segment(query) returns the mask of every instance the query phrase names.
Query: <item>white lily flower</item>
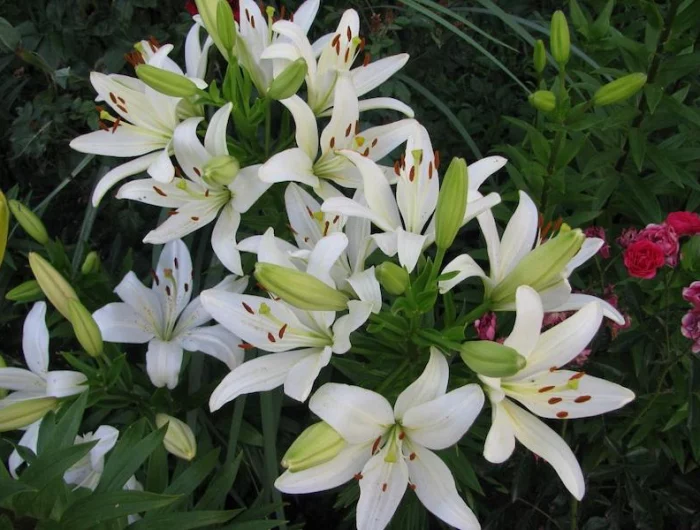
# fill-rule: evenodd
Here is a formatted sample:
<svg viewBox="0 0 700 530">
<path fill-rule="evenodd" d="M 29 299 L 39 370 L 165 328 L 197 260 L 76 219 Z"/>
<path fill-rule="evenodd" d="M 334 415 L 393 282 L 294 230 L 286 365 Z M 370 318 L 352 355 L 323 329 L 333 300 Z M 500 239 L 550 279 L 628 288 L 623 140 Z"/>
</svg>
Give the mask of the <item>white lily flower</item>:
<svg viewBox="0 0 700 530">
<path fill-rule="evenodd" d="M 569 491 L 579 500 L 583 497 L 585 489 L 582 471 L 572 451 L 557 433 L 533 415 L 551 419 L 568 419 L 588 417 L 619 409 L 634 399 L 634 393 L 627 388 L 580 372 L 559 369 L 578 355 L 594 337 L 602 321 L 603 313 L 599 302 L 590 302 L 570 318 L 544 332 L 540 333 L 544 312 L 542 300 L 535 290 L 527 286 L 520 286 L 516 295 L 516 319 L 513 331 L 504 343 L 527 359 L 526 365 L 513 376 L 503 378 L 479 377 L 485 383 L 492 406 L 492 425 L 487 437 L 483 456 L 492 463 L 500 463 L 508 459 L 514 450 L 516 438 L 531 451 L 551 464 Z M 514 400 L 525 406 L 532 414 L 515 404 Z"/>
<path fill-rule="evenodd" d="M 203 307 L 199 296 L 191 301 L 192 261 L 186 245 L 179 239 L 165 245 L 159 259 L 157 268 L 154 272 L 152 290 L 145 287 L 133 272 L 128 272 L 114 291 L 123 302 L 107 304 L 93 314 L 105 341 L 136 344 L 148 343 L 146 366 L 149 377 L 155 386 L 173 389 L 177 385 L 183 356 L 183 350 L 203 352 L 223 362 L 232 370 L 243 361 L 243 352 L 239 346 L 240 340 L 220 325 L 203 326 L 212 318 Z M 214 289 L 242 292 L 247 285 L 247 277 L 236 280 L 234 276 L 228 276 Z"/>
<path fill-rule="evenodd" d="M 472 512 L 459 495 L 449 468 L 433 451 L 447 448 L 458 442 L 476 419 L 484 403 L 484 394 L 477 384 L 469 384 L 446 393 L 450 369 L 443 354 L 432 347 L 429 361 L 422 375 L 399 395 L 393 409 L 387 400 L 379 394 L 359 387 L 333 383 L 326 383 L 313 395 L 309 403 L 310 410 L 337 431 L 348 444 L 339 454 L 326 463 L 299 471 L 283 473 L 274 484 L 281 491 L 293 494 L 316 492 L 336 487 L 354 478 L 360 481 L 360 497 L 357 507 L 357 530 L 381 530 L 388 525 L 408 486 L 413 490 L 426 508 L 446 523 L 460 529 L 479 529 L 480 525 Z"/>
<path fill-rule="evenodd" d="M 273 79 L 273 61 L 264 60 L 266 51 L 277 42 L 288 40 L 274 33 L 268 24 L 268 14 L 263 14 L 258 4 L 252 0 L 240 0 L 239 5 L 239 23 L 237 24 L 238 32 L 235 51 L 238 61 L 248 72 L 256 87 L 261 94 L 265 95 Z M 316 16 L 320 4 L 319 0 L 306 0 L 291 16 L 289 21 L 284 21 L 285 24 L 293 26 L 297 34 L 305 37 L 309 30 Z"/>
<path fill-rule="evenodd" d="M 259 164 L 240 169 L 230 183 L 226 184 L 203 178 L 207 163 L 217 157 L 225 157 L 229 155 L 226 139 L 226 131 L 233 104 L 228 103 L 212 116 L 203 145 L 197 135 L 197 127 L 203 118 L 189 118 L 176 128 L 173 138 L 175 156 L 186 177 L 179 178 L 170 183 L 161 183 L 154 179 L 142 179 L 129 182 L 120 188 L 116 197 L 174 209 L 168 219 L 157 228 L 148 233 L 144 239 L 146 243 L 161 244 L 180 238 L 208 224 L 218 217 L 212 235 L 212 246 L 218 258 L 226 268 L 239 275 L 243 274 L 239 252 L 236 243 L 236 237 L 242 213 L 246 212 L 271 185 L 258 179 Z"/>
<path fill-rule="evenodd" d="M 144 171 L 160 183 L 168 183 L 174 178 L 175 170 L 170 157 L 173 151 L 172 138 L 175 130 L 180 121 L 182 99 L 164 95 L 149 87 L 138 79 L 118 74 L 107 75 L 91 71 L 90 80 L 98 95 L 96 101 L 105 101 L 118 116 L 113 116 L 103 109 L 100 114 L 104 128 L 78 137 L 71 141 L 70 147 L 80 152 L 117 157 L 138 157 L 112 169 L 102 177 L 95 188 L 92 198 L 93 205 L 97 205 L 108 190 L 119 181 Z M 167 56 L 174 47 L 168 43 L 147 57 L 147 64 L 172 71 L 182 75 L 182 70 Z M 105 126 L 104 121 L 113 122 L 112 126 Z M 153 51 L 149 44 L 142 49 Z"/>
<path fill-rule="evenodd" d="M 374 162 L 356 152 L 347 150 L 341 151 L 359 170 L 363 179 L 366 205 L 345 197 L 329 198 L 322 204 L 322 211 L 329 213 L 338 213 L 351 217 L 360 217 L 368 219 L 384 233 L 372 235 L 379 248 L 389 257 L 398 254 L 400 263 L 411 272 L 415 267 L 423 249 L 433 242 L 435 237 L 434 222 L 428 223 L 436 208 L 439 190 L 438 165 L 427 130 L 421 125 L 416 123 L 414 131 L 408 139 L 405 156 L 395 167 L 398 176 L 395 196 L 380 169 Z M 506 160 L 501 157 L 488 157 L 469 166 L 469 179 L 468 202 L 463 224 L 500 202 L 500 196 L 494 192 L 484 198 L 477 190 L 486 178 L 506 164 Z"/>
<path fill-rule="evenodd" d="M 359 131 L 359 109 L 357 96 L 351 79 L 348 74 L 339 76 L 335 85 L 334 105 L 331 120 L 323 131 L 320 138 L 320 157 L 318 125 L 312 109 L 297 95 L 282 101 L 295 119 L 297 147 L 286 150 L 271 157 L 260 169 L 260 179 L 270 183 L 293 181 L 303 183 L 318 189 L 324 179 L 345 187 L 358 188 L 362 186 L 362 179 L 357 169 L 348 158 L 338 153 L 343 150 L 353 150 L 374 161 L 379 161 L 408 139 L 417 122 L 412 119 L 406 119 L 390 124 Z M 390 175 L 394 173 L 389 168 L 386 172 Z"/>
<path fill-rule="evenodd" d="M 281 301 L 257 296 L 230 293 L 214 290 L 206 290 L 201 297 L 205 308 L 214 319 L 251 346 L 272 353 L 246 362 L 227 375 L 210 397 L 210 408 L 213 412 L 240 395 L 253 392 L 268 391 L 283 384 L 286 395 L 302 402 L 308 398 L 318 374 L 330 361 L 332 354 L 345 354 L 351 347 L 349 336 L 366 321 L 374 307 L 373 301 L 351 300 L 348 304 L 349 313 L 339 317 L 332 311 L 306 311 L 295 308 Z M 340 232 L 323 238 L 310 253 L 305 272 L 311 274 L 330 286 L 336 288 L 329 271 L 347 246 L 347 237 Z M 272 230 L 268 229 L 259 246 L 258 261 L 296 269 L 286 253 L 278 248 Z"/>
<path fill-rule="evenodd" d="M 24 321 L 22 340 L 23 353 L 28 369 L 9 367 L 0 368 L 0 388 L 13 391 L 0 401 L 0 408 L 22 401 L 49 397 L 60 398 L 78 394 L 88 389 L 86 376 L 80 372 L 67 370 L 49 371 L 49 331 L 45 324 L 46 302 L 36 302 Z"/>
<path fill-rule="evenodd" d="M 405 65 L 409 58 L 408 54 L 399 54 L 370 63 L 367 55 L 364 63 L 356 68 L 351 67 L 364 47 L 364 39 L 359 36 L 359 16 L 355 10 L 350 9 L 345 11 L 335 32 L 321 38 L 312 45 L 306 37 L 306 32 L 301 31 L 296 25 L 286 21 L 279 21 L 272 25 L 272 30 L 289 39 L 272 45 L 262 54 L 262 58 L 275 59 L 278 64 L 303 58 L 307 64 L 306 82 L 308 95 L 308 103 L 316 116 L 322 116 L 334 106 L 334 91 L 337 79 L 342 73 L 349 72 L 357 97 L 359 98 L 379 86 Z M 359 111 L 382 108 L 398 110 L 410 117 L 414 116 L 413 111 L 405 104 L 395 99 L 382 97 L 360 101 Z M 275 70 L 275 74 L 280 74 L 282 67 L 278 66 Z"/>
<path fill-rule="evenodd" d="M 489 275 L 467 254 L 460 255 L 448 264 L 441 273 L 458 272 L 454 278 L 439 283 L 440 292 L 445 293 L 466 279 L 477 276 L 481 278 L 487 290 L 491 291 L 508 276 L 523 259 L 535 248 L 539 245 L 537 207 L 529 196 L 521 190 L 519 205 L 507 225 L 500 240 L 494 218 L 490 211 L 485 211 L 477 217 L 487 245 L 489 260 Z M 620 325 L 624 324 L 625 320 L 618 310 L 603 300 L 586 294 L 572 294 L 568 278 L 573 271 L 595 255 L 605 241 L 598 238 L 586 238 L 580 250 L 563 269 L 560 281 L 543 291 L 539 292 L 545 311 L 550 312 L 566 311 L 579 309 L 594 300 L 601 305 L 604 315 Z M 514 301 L 491 308 L 500 311 L 513 310 L 515 306 Z"/>
</svg>

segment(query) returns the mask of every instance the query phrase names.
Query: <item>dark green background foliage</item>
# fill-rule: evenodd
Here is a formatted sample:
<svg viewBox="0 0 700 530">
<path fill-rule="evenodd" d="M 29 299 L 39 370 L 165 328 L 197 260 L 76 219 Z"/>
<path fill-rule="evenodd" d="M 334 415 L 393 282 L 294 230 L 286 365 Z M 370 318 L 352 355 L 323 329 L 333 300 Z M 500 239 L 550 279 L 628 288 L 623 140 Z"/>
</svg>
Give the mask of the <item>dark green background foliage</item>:
<svg viewBox="0 0 700 530">
<path fill-rule="evenodd" d="M 638 399 L 621 411 L 597 418 L 555 424 L 581 460 L 587 480 L 587 495 L 580 504 L 567 493 L 550 467 L 521 449 L 503 466 L 490 465 L 480 456 L 490 419 L 486 410 L 460 445 L 442 453 L 485 529 L 700 529 L 700 360 L 677 330 L 686 308 L 679 290 L 698 277 L 698 265 L 688 263 L 674 271 L 667 268 L 652 282 L 628 279 L 615 238 L 623 228 L 661 222 L 671 210 L 698 211 L 700 197 L 700 1 L 586 0 L 572 6 L 554 2 L 476 0 L 467 2 L 327 0 L 323 3 L 314 31 L 316 37 L 334 28 L 343 8 L 358 9 L 373 58 L 403 51 L 412 54 L 407 66 L 379 90 L 411 104 L 445 160 L 457 155 L 473 160 L 489 153 L 504 154 L 512 163 L 489 186 L 504 197 L 495 214 L 503 221 L 514 208 L 520 188 L 537 200 L 546 221 L 561 217 L 572 226 L 598 225 L 606 228 L 613 250 L 609 261 L 598 257 L 572 280 L 576 288 L 599 295 L 613 283 L 622 309 L 631 315 L 632 327 L 614 338 L 608 326 L 601 329 L 585 370 L 632 388 Z M 94 94 L 88 80 L 89 71 L 134 73 L 123 57 L 137 40 L 150 36 L 175 45 L 174 57 L 180 57 L 190 19 L 180 0 L 0 0 L 0 15 L 10 23 L 0 28 L 0 187 L 10 197 L 19 198 L 40 213 L 52 236 L 63 241 L 67 252 L 54 248 L 54 260 L 71 279 L 90 310 L 112 300 L 110 291 L 126 270 L 148 271 L 152 249 L 139 241 L 157 222 L 153 208 L 107 197 L 97 211 L 88 205 L 91 188 L 113 161 L 84 156 L 67 148 L 71 138 L 97 127 Z M 168 468 L 163 449 L 151 450 L 141 478 L 149 492 L 176 492 L 183 473 L 204 474 L 174 509 L 223 510 L 254 507 L 221 527 L 246 529 L 271 528 L 278 523 L 258 521 L 271 513 L 290 522 L 286 528 L 350 528 L 357 485 L 324 494 L 287 498 L 284 513 L 271 483 L 278 472 L 277 460 L 310 419 L 308 409 L 273 392 L 241 399 L 212 416 L 205 407 L 209 394 L 222 375 L 220 365 L 192 357 L 184 382 L 172 393 L 152 389 L 142 371 L 122 362 L 122 380 L 134 385 L 89 409 L 83 431 L 105 422 L 130 431 L 135 440 L 151 431 L 135 421 L 156 409 L 187 418 L 196 429 L 200 455 L 195 464 Z M 534 39 L 548 40 L 549 18 L 556 8 L 567 12 L 575 48 L 567 68 L 568 108 L 584 104 L 602 84 L 630 72 L 645 72 L 649 79 L 643 91 L 624 103 L 567 115 L 537 113 L 528 103 L 527 94 L 540 88 L 558 90 L 556 66 L 551 61 L 540 80 L 531 64 Z M 353 343 L 355 352 L 366 357 L 368 364 L 335 357 L 335 378 L 375 388 L 402 355 L 379 333 Z M 29 278 L 25 252 L 39 247 L 18 229 L 13 232 L 0 276 L 0 293 Z M 1 301 L 2 354 L 15 358 L 20 350 L 18 331 L 29 306 Z M 270 224 L 284 232 L 280 190 L 244 219 L 243 235 L 259 233 Z M 223 272 L 213 262 L 206 232 L 189 241 L 200 285 L 212 285 Z M 397 529 L 440 527 L 409 491 L 392 524 Z M 103 271 L 85 276 L 77 272 L 88 249 L 97 249 L 103 261 Z M 52 350 L 71 350 L 70 329 L 64 323 L 52 329 Z M 483 246 L 473 223 L 450 253 Z M 455 300 L 472 308 L 481 299 L 477 287 L 460 291 Z M 387 388 L 398 393 L 423 367 Z M 150 500 L 161 511 L 173 510 L 161 497 Z M 365 119 L 378 123 L 396 116 L 379 113 Z M 458 371 L 451 384 L 464 383 Z M 471 253 L 478 259 L 485 258 L 484 250 Z M 221 458 L 209 451 L 221 446 Z M 130 364 L 142 362 L 135 353 Z"/>
</svg>

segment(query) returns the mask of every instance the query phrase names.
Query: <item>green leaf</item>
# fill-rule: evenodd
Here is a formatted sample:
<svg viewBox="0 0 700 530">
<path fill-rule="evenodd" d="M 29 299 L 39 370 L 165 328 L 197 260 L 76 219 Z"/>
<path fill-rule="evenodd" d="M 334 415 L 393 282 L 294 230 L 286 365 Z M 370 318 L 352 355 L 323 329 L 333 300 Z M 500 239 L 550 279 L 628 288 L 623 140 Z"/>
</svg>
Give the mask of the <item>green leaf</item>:
<svg viewBox="0 0 700 530">
<path fill-rule="evenodd" d="M 606 36 L 610 28 L 610 18 L 615 4 L 614 0 L 609 0 L 601 11 L 599 15 L 591 26 L 590 31 L 592 39 L 600 39 Z"/>
<path fill-rule="evenodd" d="M 224 505 L 227 496 L 232 487 L 238 472 L 243 456 L 242 450 L 233 460 L 223 465 L 210 482 L 206 490 L 195 507 L 196 510 L 208 510 L 217 508 Z"/>
<path fill-rule="evenodd" d="M 5 503 L 13 496 L 18 493 L 32 491 L 36 491 L 34 488 L 18 480 L 11 478 L 0 478 L 0 503 Z"/>
<path fill-rule="evenodd" d="M 141 419 L 127 429 L 107 459 L 102 477 L 96 491 L 101 492 L 120 489 L 158 446 L 162 443 L 165 433 L 165 427 L 153 432 L 141 440 L 145 424 L 145 419 Z"/>
<path fill-rule="evenodd" d="M 22 482 L 36 489 L 42 489 L 55 479 L 60 477 L 73 465 L 86 455 L 95 446 L 97 442 L 93 442 L 74 445 L 56 450 L 48 450 L 39 455 L 29 467 L 22 473 L 21 478 Z"/>
<path fill-rule="evenodd" d="M 0 49 L 10 52 L 14 51 L 19 43 L 21 37 L 18 31 L 4 18 L 0 16 Z"/>
<path fill-rule="evenodd" d="M 95 493 L 76 502 L 67 509 L 61 521 L 63 528 L 73 530 L 87 530 L 95 528 L 95 525 L 118 518 L 167 506 L 179 500 L 181 496 L 173 495 L 164 495 L 140 491 L 115 491 L 109 492 Z"/>
<path fill-rule="evenodd" d="M 641 221 L 646 224 L 659 222 L 665 217 L 657 197 L 653 192 L 651 187 L 640 179 L 635 179 L 626 175 L 622 177 L 627 189 L 631 192 L 630 198 L 634 201 L 637 206 L 637 212 Z"/>
<path fill-rule="evenodd" d="M 203 457 L 196 460 L 184 471 L 165 489 L 164 494 L 169 495 L 179 495 L 185 498 L 189 497 L 213 470 L 217 465 L 220 449 L 217 448 L 212 450 Z"/>
<path fill-rule="evenodd" d="M 168 513 L 146 518 L 139 521 L 129 526 L 129 529 L 136 530 L 188 530 L 216 524 L 226 523 L 239 514 L 243 510 L 239 509 L 238 510 L 218 511 L 200 511 Z"/>
<path fill-rule="evenodd" d="M 645 134 L 638 128 L 630 128 L 629 135 L 630 153 L 638 171 L 641 173 L 646 152 L 647 139 Z"/>
</svg>

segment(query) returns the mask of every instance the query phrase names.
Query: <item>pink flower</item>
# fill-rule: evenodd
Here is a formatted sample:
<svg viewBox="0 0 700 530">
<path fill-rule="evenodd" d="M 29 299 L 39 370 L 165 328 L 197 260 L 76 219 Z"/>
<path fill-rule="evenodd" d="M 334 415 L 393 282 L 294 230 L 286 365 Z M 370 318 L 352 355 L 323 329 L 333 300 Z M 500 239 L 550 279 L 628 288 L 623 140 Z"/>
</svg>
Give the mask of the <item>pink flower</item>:
<svg viewBox="0 0 700 530">
<path fill-rule="evenodd" d="M 639 232 L 637 229 L 631 227 L 629 228 L 625 228 L 617 239 L 617 242 L 621 247 L 626 248 L 633 243 L 636 239 Z"/>
<path fill-rule="evenodd" d="M 611 335 L 614 340 L 618 335 L 621 330 L 628 329 L 631 325 L 631 319 L 630 314 L 622 313 L 625 320 L 624 324 L 620 325 L 608 319 L 608 325 L 611 331 Z"/>
<path fill-rule="evenodd" d="M 671 226 L 664 224 L 650 224 L 638 234 L 636 241 L 647 240 L 657 244 L 663 250 L 665 258 L 665 263 L 671 267 L 675 267 L 678 263 L 679 245 L 678 237 L 675 231 Z"/>
<path fill-rule="evenodd" d="M 624 264 L 631 276 L 644 279 L 651 279 L 655 277 L 658 268 L 662 267 L 665 262 L 665 257 L 663 249 L 657 244 L 646 239 L 642 239 L 634 242 L 626 248 L 623 257 Z"/>
<path fill-rule="evenodd" d="M 574 366 L 582 367 L 587 361 L 591 353 L 591 349 L 587 348 L 586 348 L 574 358 L 571 362 L 571 364 L 576 365 Z"/>
<path fill-rule="evenodd" d="M 694 306 L 695 309 L 700 309 L 700 281 L 695 281 L 687 287 L 683 288 L 682 293 L 683 298 Z"/>
<path fill-rule="evenodd" d="M 700 309 L 694 308 L 685 315 L 682 320 L 681 332 L 683 336 L 693 341 L 693 344 L 691 350 L 694 353 L 700 353 Z"/>
<path fill-rule="evenodd" d="M 700 215 L 692 212 L 682 211 L 669 213 L 666 220 L 666 224 L 670 226 L 674 229 L 678 236 L 693 235 L 700 233 Z"/>
<path fill-rule="evenodd" d="M 475 320 L 473 324 L 479 339 L 492 341 L 495 339 L 497 319 L 496 318 L 496 314 L 492 312 L 488 312 L 479 319 Z"/>
<path fill-rule="evenodd" d="M 602 239 L 604 243 L 598 251 L 599 254 L 605 259 L 610 258 L 610 245 L 607 243 L 605 230 L 599 226 L 590 226 L 584 230 L 584 234 L 589 238 L 598 238 Z"/>
<path fill-rule="evenodd" d="M 543 319 L 542 325 L 543 329 L 551 327 L 558 324 L 562 322 L 572 313 L 563 311 L 564 312 L 553 312 L 545 313 Z"/>
</svg>

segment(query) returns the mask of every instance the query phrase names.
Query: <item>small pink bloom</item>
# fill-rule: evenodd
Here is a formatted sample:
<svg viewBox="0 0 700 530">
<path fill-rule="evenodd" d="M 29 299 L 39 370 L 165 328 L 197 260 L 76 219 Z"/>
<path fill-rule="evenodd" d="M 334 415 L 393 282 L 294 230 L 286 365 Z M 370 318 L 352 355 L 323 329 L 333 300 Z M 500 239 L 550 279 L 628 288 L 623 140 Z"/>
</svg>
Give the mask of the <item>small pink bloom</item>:
<svg viewBox="0 0 700 530">
<path fill-rule="evenodd" d="M 496 318 L 496 314 L 492 312 L 488 312 L 479 319 L 475 320 L 473 324 L 479 339 L 492 341 L 495 339 L 497 319 Z"/>
<path fill-rule="evenodd" d="M 562 312 L 553 312 L 545 313 L 543 319 L 542 325 L 543 329 L 551 327 L 556 325 L 564 321 L 572 313 L 564 311 Z"/>
<path fill-rule="evenodd" d="M 636 241 L 626 248 L 623 257 L 624 264 L 631 276 L 644 279 L 651 279 L 655 277 L 658 268 L 662 267 L 665 262 L 664 250 L 657 244 L 646 239 Z"/>
<path fill-rule="evenodd" d="M 686 235 L 694 235 L 700 233 L 700 216 L 696 213 L 684 211 L 675 212 L 669 213 L 666 220 L 666 224 L 672 227 L 679 237 Z"/>
<path fill-rule="evenodd" d="M 610 246 L 607 242 L 605 230 L 599 226 L 590 226 L 584 230 L 584 234 L 589 238 L 598 238 L 602 239 L 604 243 L 598 251 L 599 254 L 605 259 L 610 258 Z"/>
<path fill-rule="evenodd" d="M 693 341 L 692 350 L 693 353 L 700 353 L 700 309 L 694 308 L 687 313 L 682 319 L 681 333 L 685 337 Z"/>
<path fill-rule="evenodd" d="M 574 358 L 571 362 L 572 364 L 576 366 L 581 367 L 586 363 L 591 353 L 591 349 L 587 348 L 586 348 Z"/>
<path fill-rule="evenodd" d="M 665 263 L 671 267 L 675 267 L 678 263 L 679 245 L 678 237 L 675 231 L 671 226 L 664 224 L 650 224 L 638 234 L 637 241 L 643 240 L 647 240 L 657 244 L 664 251 Z"/>
<path fill-rule="evenodd" d="M 637 229 L 629 227 L 631 228 L 625 228 L 617 239 L 617 242 L 621 247 L 626 248 L 633 243 L 636 239 L 639 232 Z"/>
<path fill-rule="evenodd" d="M 606 320 L 611 331 L 612 338 L 615 339 L 618 335 L 621 330 L 628 329 L 631 325 L 631 316 L 623 312 L 623 316 L 625 320 L 624 324 L 620 325 L 610 320 Z"/>
<path fill-rule="evenodd" d="M 693 305 L 695 309 L 700 309 L 700 281 L 695 281 L 687 287 L 682 289 L 682 295 L 685 300 L 689 302 Z"/>
</svg>

